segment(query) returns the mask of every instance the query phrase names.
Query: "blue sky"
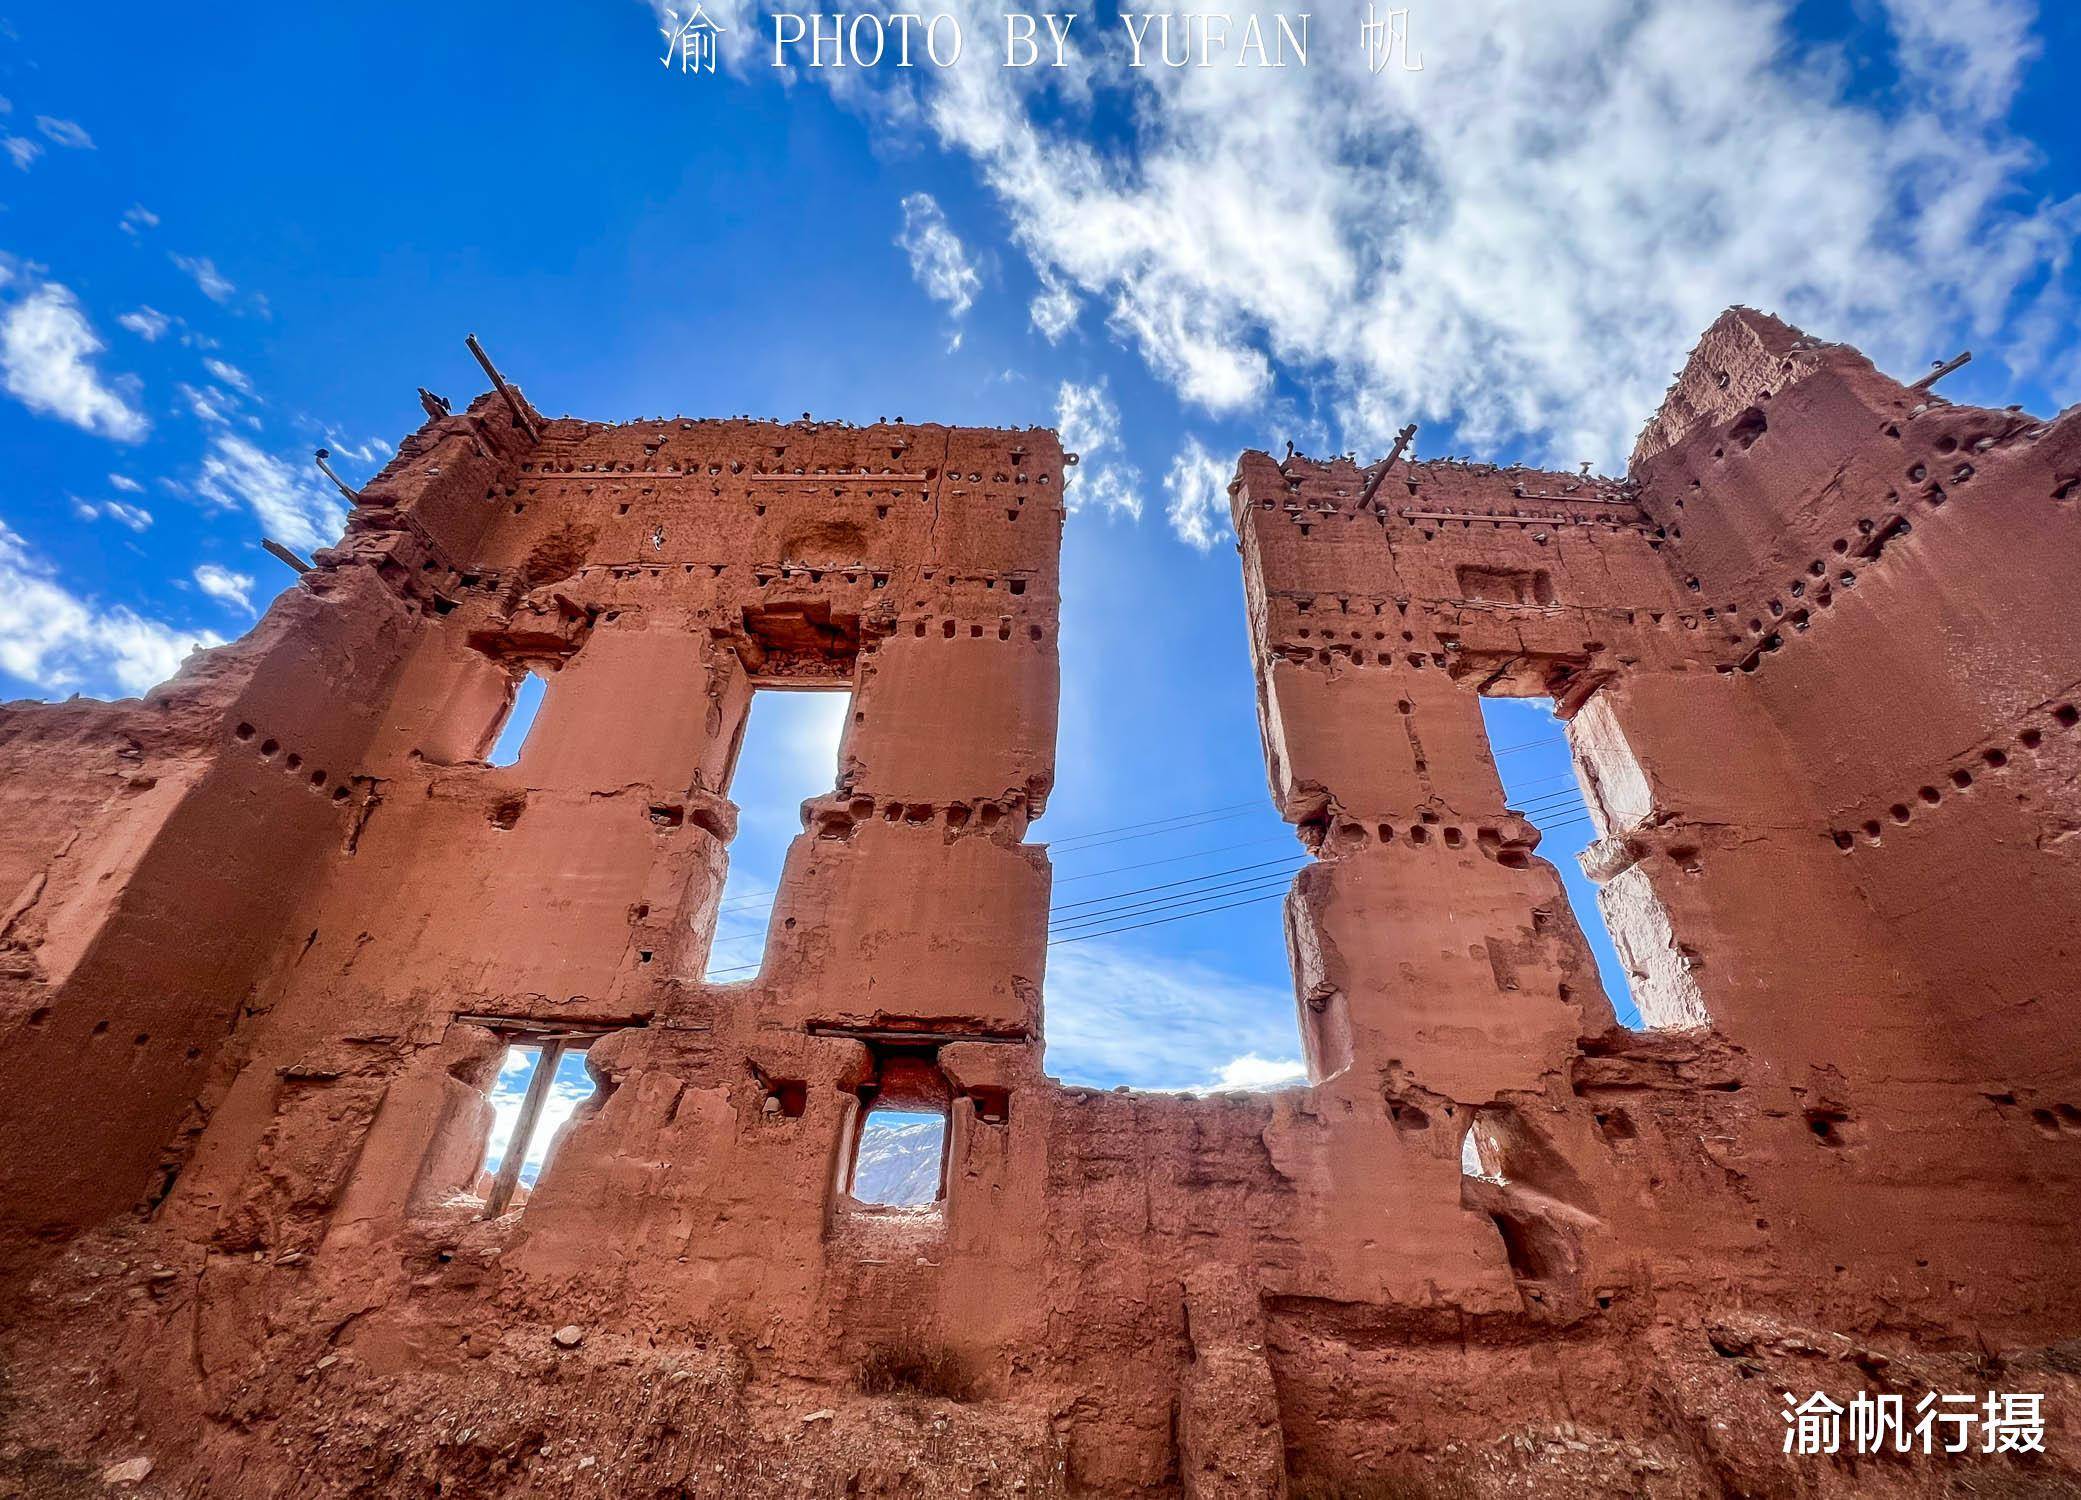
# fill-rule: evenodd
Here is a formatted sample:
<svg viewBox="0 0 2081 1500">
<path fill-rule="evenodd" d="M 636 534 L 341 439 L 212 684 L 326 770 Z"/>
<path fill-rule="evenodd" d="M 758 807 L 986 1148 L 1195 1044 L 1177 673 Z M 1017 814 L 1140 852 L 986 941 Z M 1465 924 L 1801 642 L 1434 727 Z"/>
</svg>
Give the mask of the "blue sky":
<svg viewBox="0 0 2081 1500">
<path fill-rule="evenodd" d="M 1065 70 L 996 68 L 997 6 L 946 0 L 971 41 L 954 69 L 774 70 L 754 0 L 708 4 L 728 29 L 718 75 L 664 68 L 657 15 L 639 0 L 521 4 L 299 8 L 230 4 L 137 27 L 88 6 L 15 11 L 0 38 L 0 588 L 0 696 L 135 692 L 170 670 L 191 642 L 236 636 L 290 578 L 256 543 L 324 544 L 343 512 L 308 460 L 319 443 L 358 481 L 419 418 L 418 384 L 462 400 L 481 384 L 460 340 L 474 330 L 544 411 L 613 419 L 677 412 L 1055 424 L 1081 453 L 1064 557 L 1064 696 L 1058 795 L 1037 835 L 1057 840 L 1063 902 L 1281 857 L 1293 847 L 1266 805 L 1237 575 L 1219 492 L 1241 447 L 1378 454 L 1404 420 L 1423 423 L 1416 450 L 1615 468 L 1694 336 L 1730 301 L 1773 308 L 1906 374 L 1969 346 L 1977 361 L 1944 387 L 1953 397 L 2055 410 L 2081 389 L 2075 327 L 2076 124 L 2060 93 L 2081 42 L 2081 9 L 2015 0 L 1583 0 L 1410 6 L 1408 41 L 1423 70 L 1365 68 L 1355 6 L 1321 7 L 1307 68 L 1131 69 L 1113 8 L 1082 14 Z M 1054 949 L 1050 1068 L 1081 1081 L 1177 1086 L 1275 1078 L 1297 1053 L 1275 901 Z M 1191 814 L 1209 817 L 1107 844 L 1110 830 Z M 775 762 L 788 800 L 816 790 Z"/>
</svg>

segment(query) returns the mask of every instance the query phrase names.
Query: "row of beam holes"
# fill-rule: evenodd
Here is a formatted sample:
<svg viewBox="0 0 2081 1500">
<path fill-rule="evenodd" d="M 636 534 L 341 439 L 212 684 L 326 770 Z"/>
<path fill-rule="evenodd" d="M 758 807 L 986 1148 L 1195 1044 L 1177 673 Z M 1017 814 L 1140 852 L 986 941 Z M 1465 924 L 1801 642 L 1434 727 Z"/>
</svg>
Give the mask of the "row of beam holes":
<svg viewBox="0 0 2081 1500">
<path fill-rule="evenodd" d="M 886 823 L 924 826 L 941 820 L 949 832 L 960 832 L 973 821 L 978 829 L 988 833 L 1017 810 L 1018 803 L 989 801 L 974 804 L 953 801 L 942 810 L 931 804 L 893 801 L 879 805 L 871 798 L 862 797 L 851 800 L 842 812 L 829 808 L 817 816 L 815 826 L 819 838 L 847 838 L 857 825 L 879 818 Z"/>
<path fill-rule="evenodd" d="M 2062 704 L 2051 710 L 2049 717 L 2056 727 L 2071 730 L 2081 723 L 2081 710 L 2070 704 Z M 1979 753 L 1979 759 L 1985 770 L 2001 770 L 2009 764 L 2010 754 L 2002 747 L 1989 747 Z M 2015 744 L 2025 751 L 2036 751 L 2043 743 L 2043 731 L 2032 725 L 2019 732 Z M 1955 791 L 1963 792 L 1976 784 L 1972 772 L 1963 766 L 1950 770 L 1947 778 Z M 1906 825 L 1912 821 L 1914 810 L 1909 802 L 1898 802 L 1887 809 L 1887 817 L 1897 825 Z M 1883 824 L 1878 818 L 1865 820 L 1860 827 L 1867 843 L 1875 846 L 1882 842 Z M 1916 801 L 1928 807 L 1939 806 L 1944 795 L 1936 786 L 1926 785 L 1917 790 Z M 1855 836 L 1847 830 L 1833 830 L 1830 837 L 1839 849 L 1848 852 L 1855 848 Z"/>
<path fill-rule="evenodd" d="M 539 465 L 524 462 L 522 472 L 549 475 L 636 473 L 696 474 L 702 471 L 694 467 L 668 464 L 661 468 L 649 463 L 639 470 L 629 461 L 601 463 L 565 464 L 559 469 L 553 461 Z M 760 477 L 800 478 L 810 482 L 819 478 L 844 479 L 893 477 L 899 472 L 887 466 L 874 471 L 865 466 L 836 469 L 821 465 L 811 472 L 802 465 L 769 468 L 762 463 L 752 468 L 751 474 Z M 1051 476 L 1045 473 L 1030 477 L 1025 471 L 996 471 L 991 482 L 1023 485 L 1032 482 L 1045 486 L 1051 483 Z M 981 471 L 950 471 L 946 477 L 953 482 L 984 483 Z M 728 467 L 730 475 L 743 475 L 746 467 L 742 460 L 733 460 Z M 719 477 L 724 472 L 721 463 L 709 463 L 705 469 L 706 476 Z M 937 467 L 926 467 L 923 478 L 929 483 L 941 478 Z"/>
<path fill-rule="evenodd" d="M 1285 660 L 1303 663 L 1312 660 L 1327 666 L 1340 659 L 1356 666 L 1366 665 L 1366 653 L 1361 649 L 1335 644 L 1316 647 L 1287 642 L 1274 646 L 1274 654 Z M 1446 669 L 1449 661 L 1447 653 L 1432 653 L 1406 652 L 1399 659 L 1400 663 L 1418 671 L 1431 664 Z M 1374 652 L 1374 664 L 1391 667 L 1397 665 L 1397 657 L 1390 651 Z M 1583 641 L 1581 650 L 1592 655 L 1602 653 L 1606 648 L 1606 643 L 1595 641 Z"/>
<path fill-rule="evenodd" d="M 1631 611 L 1613 611 L 1614 618 L 1628 624 L 1635 623 L 1635 614 Z M 1334 632 L 1324 630 L 1321 637 L 1327 647 L 1339 650 L 1345 649 L 1336 645 Z M 1582 648 L 1586 651 L 1600 651 L 1604 649 L 1604 642 L 1585 641 Z M 1297 635 L 1300 640 L 1310 640 L 1312 632 L 1310 628 L 1298 628 Z M 1385 651 L 1377 653 L 1382 664 L 1392 664 L 1392 652 Z M 1414 633 L 1406 630 L 1400 633 L 1403 643 L 1414 643 Z M 1354 630 L 1350 633 L 1352 642 L 1361 642 L 1364 638 L 1364 631 Z M 1387 640 L 1386 632 L 1374 631 L 1372 637 L 1376 642 Z M 1361 652 L 1354 650 L 1350 652 L 1354 660 L 1363 660 Z M 1412 665 L 1422 665 L 1419 661 L 1412 660 Z M 1653 615 L 1658 622 L 1661 616 Z"/>
<path fill-rule="evenodd" d="M 257 747 L 263 761 L 272 761 L 281 748 L 279 741 L 266 737 Z M 281 761 L 281 768 L 290 773 L 300 773 L 303 765 L 303 758 L 299 753 L 291 752 Z M 258 733 L 250 723 L 239 723 L 234 730 L 234 737 L 241 742 L 251 742 Z M 327 772 L 321 769 L 308 773 L 307 784 L 314 790 L 323 790 L 329 778 Z M 343 802 L 351 795 L 350 788 L 344 782 L 334 788 L 331 794 L 333 802 Z"/>
<path fill-rule="evenodd" d="M 959 622 L 948 618 L 941 621 L 941 634 L 943 639 L 955 639 L 959 633 Z M 998 621 L 995 637 L 1002 642 L 1012 639 L 1012 622 L 1008 618 Z M 1028 625 L 1028 633 L 1031 640 L 1036 642 L 1043 641 L 1045 632 L 1039 624 Z M 970 623 L 969 636 L 974 639 L 985 639 L 985 626 L 979 623 Z M 914 637 L 923 638 L 928 634 L 928 621 L 919 619 L 914 625 Z"/>
<path fill-rule="evenodd" d="M 1611 517 L 1493 516 L 1454 517 L 1442 522 L 1433 518 L 1406 516 L 1401 518 L 1407 528 L 1419 530 L 1423 541 L 1435 541 L 1439 527 L 1458 523 L 1464 531 L 1471 531 L 1472 525 L 1517 526 L 1520 530 L 1557 525 L 1591 527 L 1604 526 L 1611 534 L 1632 531 L 1647 535 L 1647 529 L 1633 522 Z M 1295 522 L 1299 535 L 1305 538 L 1311 535 L 1313 523 L 1296 517 Z M 1390 522 L 1389 512 L 1378 510 L 1375 517 L 1384 529 Z M 1540 545 L 1547 545 L 1544 535 L 1533 538 Z M 1360 516 L 1354 511 L 1346 517 L 1355 521 Z"/>
<path fill-rule="evenodd" d="M 1911 532 L 1912 524 L 1903 516 L 1896 516 L 1880 531 L 1879 523 L 1868 517 L 1858 519 L 1857 529 L 1868 552 L 1868 561 L 1876 562 L 1888 543 Z M 1746 623 L 1751 636 L 1761 637 L 1759 652 L 1741 664 L 1741 671 L 1755 671 L 1761 653 L 1779 650 L 1784 641 L 1778 630 L 1754 615 Z M 1800 633 L 1812 622 L 1808 610 L 1773 597 L 1765 606 L 1775 620 L 1784 620 Z M 1827 579 L 1830 563 L 1818 558 L 1808 565 L 1809 577 L 1820 580 L 1813 602 L 1821 608 L 1831 607 L 1835 597 Z M 1932 484 L 1920 496 L 1934 508 L 1943 505 L 1949 497 L 1940 485 Z M 1927 465 L 1917 462 L 1905 472 L 1910 484 L 1922 484 L 1928 477 Z M 1962 462 L 1951 476 L 1954 484 L 1971 480 L 1975 472 L 1970 462 Z M 1809 581 L 1796 578 L 1788 583 L 1787 592 L 1795 599 L 1805 596 Z M 1857 573 L 1845 568 L 1836 581 L 1844 589 L 1856 587 Z M 1957 440 L 1946 434 L 1935 445 L 1939 452 L 1950 453 L 1957 449 Z M 1850 540 L 1840 537 L 1831 542 L 1831 551 L 1840 556 L 1847 555 Z M 1701 582 L 1695 576 L 1685 579 L 1691 592 L 1701 592 Z M 1741 612 L 1737 605 L 1725 605 L 1724 614 L 1737 619 Z M 1975 445 L 1980 451 L 1993 444 L 1992 438 L 1983 438 Z M 1740 644 L 1741 636 L 1732 634 L 1725 636 L 1729 644 Z M 1888 435 L 1899 437 L 1898 427 L 1888 424 Z M 1716 611 L 1708 606 L 1704 612 L 1707 618 L 1716 618 Z M 1695 490 L 1701 487 L 1695 478 L 1690 485 Z"/>
<path fill-rule="evenodd" d="M 1371 837 L 1384 847 L 1400 840 L 1417 847 L 1431 846 L 1435 838 L 1437 846 L 1452 850 L 1462 849 L 1467 843 L 1466 833 L 1458 826 L 1439 824 L 1433 815 L 1422 815 L 1420 821 L 1398 829 L 1396 825 L 1382 822 L 1372 830 L 1353 822 L 1338 823 L 1333 838 L 1345 844 L 1363 844 Z M 1484 825 L 1476 830 L 1475 846 L 1483 856 L 1508 868 L 1521 869 L 1529 865 L 1528 851 L 1520 845 L 1506 842 L 1499 830 Z"/>
<path fill-rule="evenodd" d="M 1616 622 L 1629 625 L 1636 624 L 1639 611 L 1625 608 L 1594 609 L 1590 607 L 1569 605 L 1564 607 L 1579 614 L 1604 614 Z M 1283 598 L 1293 603 L 1296 614 L 1309 614 L 1318 596 L 1273 595 L 1274 599 Z M 1651 622 L 1660 625 L 1666 620 L 1662 611 L 1649 610 Z M 1349 599 L 1338 597 L 1339 613 L 1349 614 Z M 1384 614 L 1383 601 L 1371 601 L 1375 616 Z M 1696 629 L 1696 621 L 1687 616 L 1680 616 L 1686 628 Z M 1298 639 L 1309 640 L 1311 632 L 1309 628 L 1298 628 Z M 1355 630 L 1350 633 L 1352 641 L 1363 641 L 1365 632 Z M 1404 642 L 1413 642 L 1415 636 L 1407 630 L 1401 633 Z M 1376 641 L 1386 640 L 1385 633 L 1376 631 L 1372 638 Z M 1397 612 L 1406 612 L 1407 604 L 1396 600 Z M 1334 639 L 1334 631 L 1324 630 L 1322 634 L 1324 640 Z"/>
<path fill-rule="evenodd" d="M 778 572 L 754 568 L 754 582 L 763 588 L 805 576 L 812 584 L 821 584 L 827 573 L 834 573 L 850 586 L 867 580 L 875 590 L 888 586 L 889 575 L 885 573 L 868 573 L 839 569 L 784 569 Z M 690 563 L 686 564 L 598 565 L 580 568 L 574 576 L 582 579 L 601 571 L 620 581 L 664 574 L 677 565 L 685 576 L 693 576 L 700 568 L 706 568 L 711 578 L 720 579 L 726 575 L 728 565 L 720 563 Z M 978 575 L 969 579 L 948 579 L 952 583 L 980 581 L 986 590 L 994 590 L 1002 583 L 1010 594 L 1021 597 L 1025 592 L 1029 579 L 1010 575 Z M 474 579 L 465 578 L 464 584 L 475 583 Z"/>
</svg>

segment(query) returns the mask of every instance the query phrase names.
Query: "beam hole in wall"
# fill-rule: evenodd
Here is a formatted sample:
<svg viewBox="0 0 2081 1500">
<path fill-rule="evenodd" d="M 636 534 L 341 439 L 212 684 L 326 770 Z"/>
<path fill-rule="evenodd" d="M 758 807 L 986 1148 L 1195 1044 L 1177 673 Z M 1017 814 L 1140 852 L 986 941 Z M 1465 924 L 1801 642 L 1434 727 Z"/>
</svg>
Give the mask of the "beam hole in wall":
<svg viewBox="0 0 2081 1500">
<path fill-rule="evenodd" d="M 517 1038 L 508 1044 L 489 1097 L 494 1113 L 477 1193 L 485 1199 L 488 1218 L 523 1207 L 548 1166 L 550 1153 L 563 1127 L 575 1110 L 595 1093 L 595 1086 L 585 1066 L 585 1047 L 556 1039 L 522 1040 Z"/>
<path fill-rule="evenodd" d="M 728 870 L 720 900 L 705 976 L 710 982 L 733 983 L 753 979 L 763 965 L 769 923 L 788 850 L 802 830 L 801 805 L 805 799 L 830 792 L 836 785 L 839 745 L 851 711 L 851 693 L 841 690 L 760 690 L 754 693 L 729 773 L 728 794 L 739 809 L 738 831 L 728 850 Z"/>
<path fill-rule="evenodd" d="M 1550 862 L 1560 874 L 1567 900 L 1593 956 L 1603 986 L 1621 1023 L 1637 1030 L 1645 1024 L 1632 995 L 1631 978 L 1619 956 L 1597 900 L 1597 887 L 1583 870 L 1578 856 L 1597 838 L 1588 800 L 1596 789 L 1585 787 L 1577 772 L 1563 723 L 1555 715 L 1552 699 L 1482 697 L 1482 717 L 1509 806 L 1519 811 L 1542 835 L 1538 856 Z"/>
<path fill-rule="evenodd" d="M 510 766 L 517 763 L 546 695 L 546 682 L 540 675 L 530 670 L 518 685 L 514 698 L 487 758 L 493 766 Z"/>
</svg>

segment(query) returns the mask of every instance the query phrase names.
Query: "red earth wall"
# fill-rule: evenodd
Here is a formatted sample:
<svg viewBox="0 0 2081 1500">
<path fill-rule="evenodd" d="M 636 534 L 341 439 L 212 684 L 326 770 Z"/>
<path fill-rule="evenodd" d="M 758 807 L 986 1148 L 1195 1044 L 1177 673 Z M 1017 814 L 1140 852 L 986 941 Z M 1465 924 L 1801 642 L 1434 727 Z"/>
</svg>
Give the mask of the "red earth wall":
<svg viewBox="0 0 2081 1500">
<path fill-rule="evenodd" d="M 753 421 L 518 422 L 494 396 L 424 426 L 360 498 L 346 537 L 256 627 L 142 700 L 0 708 L 0 1097 L 3 1476 L 31 1493 L 100 1493 L 104 1466 L 146 1456 L 165 1494 L 502 1495 L 573 1483 L 623 1495 L 1897 1495 L 2066 1493 L 2076 1476 L 2081 1054 L 2073 1028 L 2081 647 L 2065 598 L 2081 510 L 2081 424 L 1947 405 L 1762 315 L 1736 310 L 1709 330 L 1619 482 L 1473 464 L 1242 459 L 1232 492 L 1272 793 L 1311 853 L 1286 906 L 1307 1086 L 1211 1099 L 1063 1088 L 1041 1070 L 1049 860 L 1028 834 L 1053 780 L 1063 456 L 1052 433 Z M 727 794 L 753 692 L 822 685 L 853 692 L 837 786 L 805 805 L 755 979 L 702 981 L 736 813 Z M 1481 693 L 1555 698 L 1601 835 L 1586 857 L 1649 1027 L 1619 1028 L 1536 830 L 1506 803 L 1479 717 Z M 1782 1392 L 2044 1390 L 2048 1457 L 1835 1461 L 1782 1455 Z M 489 1216 L 480 1178 L 491 1079 L 509 1042 L 575 1040 L 597 1085 L 523 1209 Z M 846 1191 L 864 1109 L 876 1101 L 944 1111 L 950 1128 L 943 1196 L 930 1212 L 876 1210 Z M 526 671 L 550 685 L 518 764 L 484 759 Z"/>
</svg>

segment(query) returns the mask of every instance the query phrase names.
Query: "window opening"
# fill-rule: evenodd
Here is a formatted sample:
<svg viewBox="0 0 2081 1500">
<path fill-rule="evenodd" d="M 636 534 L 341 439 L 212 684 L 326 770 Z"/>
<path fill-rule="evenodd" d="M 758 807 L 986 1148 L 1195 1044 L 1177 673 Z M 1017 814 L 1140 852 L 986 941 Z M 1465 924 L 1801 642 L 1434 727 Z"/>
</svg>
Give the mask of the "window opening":
<svg viewBox="0 0 2081 1500">
<path fill-rule="evenodd" d="M 1073 1085 L 1193 1092 L 1268 1089 L 1300 1083 L 1306 1074 L 1283 916 L 1286 894 L 1311 857 L 1265 795 L 1263 766 L 1254 734 L 1223 737 L 1196 725 L 1179 727 L 1178 742 L 1221 749 L 1220 777 L 1246 800 L 1219 802 L 1170 789 L 1147 807 L 1078 807 L 1085 786 L 1072 778 L 1051 800 L 1048 830 L 1030 836 L 1047 845 L 1054 872 L 1048 939 L 1046 1071 Z"/>
<path fill-rule="evenodd" d="M 1584 872 L 1577 856 L 1595 840 L 1595 828 L 1569 746 L 1565 726 L 1554 713 L 1551 698 L 1495 698 L 1481 698 L 1482 716 L 1508 805 L 1522 813 L 1542 834 L 1539 853 L 1558 869 L 1569 905 L 1590 948 L 1606 993 L 1621 1024 L 1636 1030 L 1645 1025 L 1632 994 L 1631 977 L 1618 954 L 1597 899 L 1597 886 Z"/>
<path fill-rule="evenodd" d="M 593 1095 L 596 1088 L 585 1066 L 585 1042 L 553 1037 L 509 1042 L 490 1097 L 495 1114 L 483 1168 L 488 1180 L 485 1191 L 487 1217 L 495 1217 L 525 1204 L 545 1168 L 559 1132 L 577 1108 Z"/>
<path fill-rule="evenodd" d="M 851 705 L 851 694 L 841 690 L 759 690 L 754 693 L 740 737 L 727 791 L 739 810 L 738 831 L 729 848 L 728 867 L 705 977 L 713 982 L 741 982 L 755 977 L 763 964 L 770 913 L 789 846 L 802 831 L 800 807 L 804 799 L 831 791 L 836 784 L 839 747 Z"/>
<path fill-rule="evenodd" d="M 489 763 L 495 766 L 509 766 L 517 763 L 546 694 L 546 681 L 539 675 L 531 670 L 520 683 L 505 721 L 488 756 Z"/>
<path fill-rule="evenodd" d="M 850 1192 L 858 1202 L 895 1208 L 929 1208 L 940 1198 L 943 1181 L 947 1123 L 944 1114 L 894 1108 L 869 1110 L 855 1152 Z"/>
</svg>

